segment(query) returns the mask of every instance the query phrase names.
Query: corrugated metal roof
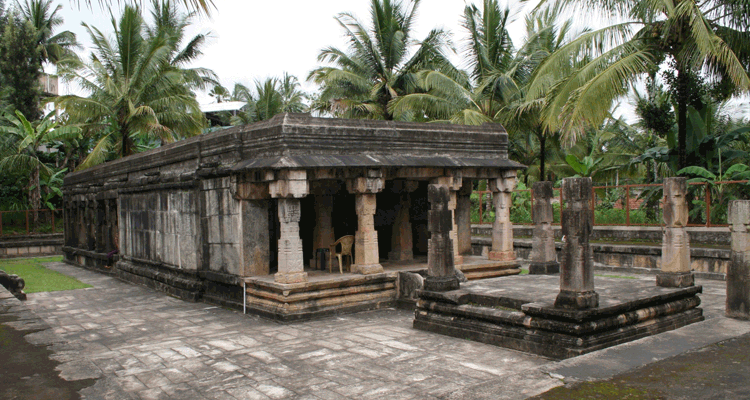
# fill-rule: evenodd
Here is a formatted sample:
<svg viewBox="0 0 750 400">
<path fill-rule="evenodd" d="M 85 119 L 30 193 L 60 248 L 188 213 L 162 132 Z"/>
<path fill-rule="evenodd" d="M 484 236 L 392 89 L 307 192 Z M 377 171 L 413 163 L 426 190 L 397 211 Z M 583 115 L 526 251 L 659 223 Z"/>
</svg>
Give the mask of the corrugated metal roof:
<svg viewBox="0 0 750 400">
<path fill-rule="evenodd" d="M 527 167 L 519 163 L 510 160 L 496 159 L 486 159 L 443 156 L 424 157 L 414 156 L 351 155 L 350 155 L 298 155 L 294 156 L 286 156 L 243 160 L 236 164 L 231 170 L 238 171 L 257 169 L 278 169 L 356 167 L 465 167 L 469 168 L 476 167 L 514 169 L 522 169 Z"/>
</svg>

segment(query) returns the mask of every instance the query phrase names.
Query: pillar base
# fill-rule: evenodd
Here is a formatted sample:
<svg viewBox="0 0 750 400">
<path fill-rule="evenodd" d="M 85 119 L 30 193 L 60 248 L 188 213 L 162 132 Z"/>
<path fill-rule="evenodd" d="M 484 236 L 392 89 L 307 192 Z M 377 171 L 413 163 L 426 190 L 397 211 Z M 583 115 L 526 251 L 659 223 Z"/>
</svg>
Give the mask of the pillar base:
<svg viewBox="0 0 750 400">
<path fill-rule="evenodd" d="M 276 273 L 274 276 L 274 281 L 278 283 L 288 284 L 295 283 L 300 283 L 308 281 L 308 276 L 307 272 L 296 272 L 294 273 Z"/>
<path fill-rule="evenodd" d="M 414 259 L 413 252 L 414 251 L 409 250 L 406 250 L 402 251 L 392 251 L 388 253 L 388 259 L 391 261 L 409 261 Z"/>
<path fill-rule="evenodd" d="M 380 273 L 384 271 L 381 264 L 372 264 L 364 265 L 360 264 L 356 264 L 351 266 L 351 272 L 360 274 L 365 275 Z"/>
<path fill-rule="evenodd" d="M 495 261 L 512 261 L 516 259 L 516 255 L 515 251 L 491 251 L 487 254 L 489 259 Z"/>
<path fill-rule="evenodd" d="M 460 285 L 458 276 L 454 274 L 454 275 L 447 277 L 435 277 L 429 276 L 424 279 L 424 290 L 429 291 L 437 291 L 439 292 L 444 291 L 455 290 L 459 289 Z"/>
<path fill-rule="evenodd" d="M 657 286 L 663 287 L 674 288 L 680 288 L 694 286 L 694 274 L 691 272 L 676 273 L 668 272 L 659 272 L 656 276 L 656 282 Z"/>
<path fill-rule="evenodd" d="M 532 261 L 529 266 L 529 274 L 558 274 L 560 270 L 559 266 L 559 262 L 555 261 L 539 262 Z"/>
<path fill-rule="evenodd" d="M 599 296 L 595 291 L 579 292 L 575 291 L 561 290 L 556 299 L 554 305 L 555 308 L 573 309 L 585 309 L 598 307 Z"/>
</svg>

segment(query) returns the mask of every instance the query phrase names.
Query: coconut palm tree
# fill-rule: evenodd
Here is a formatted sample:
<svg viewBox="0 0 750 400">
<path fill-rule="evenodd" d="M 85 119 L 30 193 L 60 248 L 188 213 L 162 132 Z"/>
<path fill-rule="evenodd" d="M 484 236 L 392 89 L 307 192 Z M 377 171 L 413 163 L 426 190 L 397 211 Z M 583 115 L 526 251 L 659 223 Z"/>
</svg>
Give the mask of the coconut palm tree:
<svg viewBox="0 0 750 400">
<path fill-rule="evenodd" d="M 416 88 L 416 71 L 428 69 L 441 71 L 455 78 L 460 74 L 450 63 L 444 53 L 451 48 L 448 32 L 434 28 L 418 45 L 414 52 L 409 50 L 414 41 L 411 32 L 420 0 L 371 0 L 371 26 L 366 26 L 350 13 L 340 14 L 335 18 L 344 29 L 350 45 L 346 52 L 334 47 L 324 48 L 318 57 L 319 61 L 334 65 L 319 67 L 311 72 L 308 79 L 321 86 L 316 107 L 318 111 L 328 112 L 339 116 L 390 120 L 394 117 L 387 107 L 390 101 L 400 96 L 413 92 Z"/>
<path fill-rule="evenodd" d="M 89 62 L 75 69 L 64 71 L 63 78 L 74 81 L 90 93 L 89 97 L 69 95 L 56 98 L 57 106 L 66 110 L 72 121 L 82 124 L 85 133 L 96 137 L 96 144 L 79 168 L 85 168 L 105 161 L 108 157 L 127 156 L 137 151 L 139 143 L 169 142 L 201 133 L 205 121 L 191 88 L 198 83 L 191 74 L 187 74 L 175 63 L 178 42 L 173 31 L 156 29 L 158 22 L 150 28 L 142 18 L 138 7 L 127 5 L 119 20 L 111 19 L 115 35 L 109 38 L 97 28 L 85 25 L 94 44 L 94 51 Z"/>
<path fill-rule="evenodd" d="M 295 76 L 284 73 L 283 78 L 268 78 L 262 81 L 255 81 L 255 95 L 244 85 L 236 84 L 232 95 L 236 100 L 245 101 L 249 104 L 241 112 L 231 118 L 232 125 L 238 125 L 267 120 L 278 114 L 286 112 L 303 112 L 308 109 L 305 102 L 307 95 L 300 90 L 300 84 Z"/>
<path fill-rule="evenodd" d="M 688 104 L 694 87 L 689 84 L 699 75 L 707 75 L 711 79 L 722 80 L 736 93 L 747 93 L 750 89 L 750 78 L 747 71 L 750 64 L 750 22 L 747 1 L 719 0 L 696 1 L 692 0 L 657 0 L 645 2 L 634 0 L 565 0 L 568 5 L 598 10 L 620 21 L 604 28 L 586 33 L 562 48 L 546 61 L 541 68 L 543 73 L 555 70 L 572 58 L 579 59 L 584 54 L 590 57 L 587 62 L 555 89 L 556 93 L 550 109 L 545 118 L 545 124 L 551 128 L 566 131 L 571 141 L 582 134 L 588 126 L 597 126 L 607 117 L 613 101 L 624 95 L 635 81 L 659 68 L 665 61 L 669 62 L 674 78 L 672 88 L 677 106 L 678 148 L 680 169 L 688 164 L 686 148 Z M 533 93 L 540 87 L 532 87 Z"/>
<path fill-rule="evenodd" d="M 418 91 L 394 99 L 389 106 L 390 111 L 400 119 L 421 119 L 458 124 L 478 125 L 493 120 L 501 108 L 517 94 L 516 80 L 522 77 L 518 74 L 523 71 L 515 61 L 515 51 L 507 27 L 510 22 L 510 8 L 501 8 L 496 0 L 484 0 L 483 9 L 479 10 L 474 4 L 465 7 L 462 23 L 468 34 L 463 54 L 471 70 L 470 74 L 455 74 L 450 75 L 438 70 L 423 70 L 416 74 Z"/>
<path fill-rule="evenodd" d="M 45 61 L 55 65 L 65 58 L 71 57 L 76 58 L 74 50 L 79 47 L 74 32 L 66 31 L 55 33 L 56 28 L 60 27 L 63 23 L 63 19 L 57 13 L 62 10 L 62 6 L 58 5 L 53 9 L 52 0 L 27 0 L 20 8 L 23 18 L 29 21 L 35 27 L 37 34 L 37 40 L 40 51 L 40 68 Z"/>
<path fill-rule="evenodd" d="M 560 146 L 560 131 L 550 129 L 544 123 L 544 115 L 550 106 L 549 95 L 551 88 L 565 76 L 573 67 L 573 60 L 569 60 L 568 64 L 562 66 L 556 71 L 540 71 L 540 65 L 567 42 L 571 35 L 572 19 L 559 22 L 560 8 L 549 8 L 532 13 L 526 17 L 526 37 L 523 45 L 519 50 L 515 61 L 519 66 L 518 94 L 499 114 L 498 118 L 509 130 L 534 135 L 539 146 L 539 180 L 545 180 L 547 176 L 547 159 L 551 154 L 548 140 Z M 533 85 L 540 88 L 534 91 L 529 90 Z"/>
</svg>

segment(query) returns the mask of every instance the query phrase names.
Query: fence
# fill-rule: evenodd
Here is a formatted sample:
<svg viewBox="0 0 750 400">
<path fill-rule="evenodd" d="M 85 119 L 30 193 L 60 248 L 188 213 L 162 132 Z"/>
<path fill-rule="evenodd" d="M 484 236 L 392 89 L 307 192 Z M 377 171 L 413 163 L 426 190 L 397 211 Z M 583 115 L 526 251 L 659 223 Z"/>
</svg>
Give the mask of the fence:
<svg viewBox="0 0 750 400">
<path fill-rule="evenodd" d="M 662 226 L 662 184 L 641 184 L 637 185 L 593 186 L 591 206 L 594 212 L 594 225 L 641 226 Z M 727 212 L 729 199 L 750 199 L 750 184 L 746 181 L 723 181 L 708 183 L 689 183 L 687 198 L 689 213 L 689 226 L 722 227 L 727 225 Z M 512 197 L 511 220 L 514 224 L 531 224 L 534 198 L 531 189 L 515 190 Z M 492 193 L 488 191 L 474 191 L 472 195 L 472 224 L 491 224 L 494 220 L 494 208 L 492 204 Z M 555 188 L 552 201 L 554 223 L 560 224 L 560 210 L 565 201 L 559 188 Z"/>
<path fill-rule="evenodd" d="M 47 233 L 63 233 L 63 217 L 62 210 L 40 209 L 36 210 L 0 211 L 0 236 Z"/>
</svg>

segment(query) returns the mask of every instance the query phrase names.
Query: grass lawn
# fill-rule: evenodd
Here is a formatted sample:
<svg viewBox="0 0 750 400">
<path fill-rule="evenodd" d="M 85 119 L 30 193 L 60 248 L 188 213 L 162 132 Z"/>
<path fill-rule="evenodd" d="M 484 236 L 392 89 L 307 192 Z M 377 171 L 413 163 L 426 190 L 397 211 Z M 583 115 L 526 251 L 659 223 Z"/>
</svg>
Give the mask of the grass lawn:
<svg viewBox="0 0 750 400">
<path fill-rule="evenodd" d="M 47 269 L 42 264 L 52 262 L 58 262 L 62 260 L 62 256 L 54 257 L 29 258 L 21 259 L 10 259 L 0 260 L 0 269 L 9 274 L 15 274 L 24 279 L 26 286 L 24 290 L 27 293 L 58 291 L 78 289 L 92 287 L 90 285 L 83 283 L 73 278 L 55 271 Z"/>
</svg>

